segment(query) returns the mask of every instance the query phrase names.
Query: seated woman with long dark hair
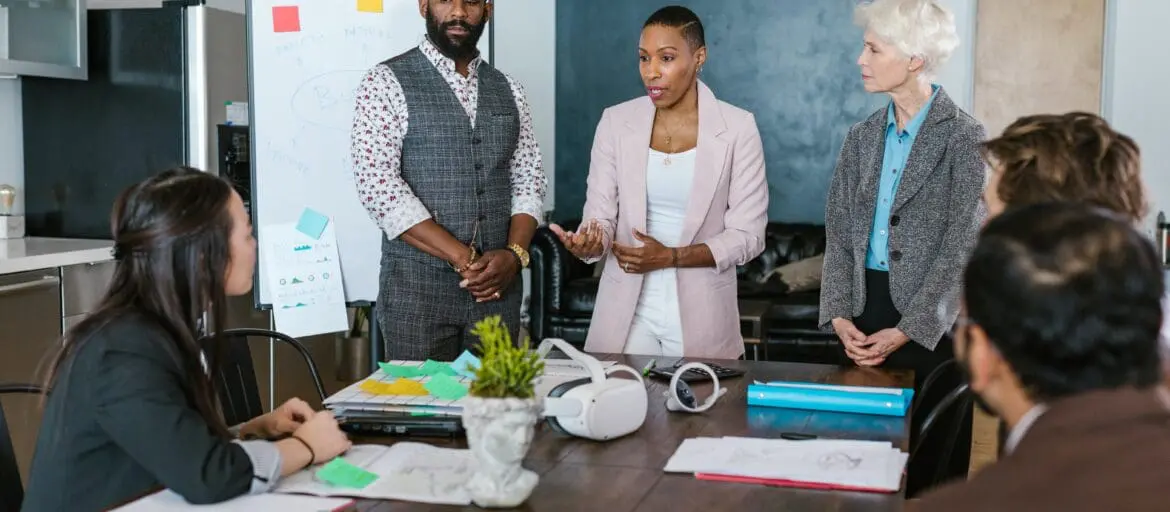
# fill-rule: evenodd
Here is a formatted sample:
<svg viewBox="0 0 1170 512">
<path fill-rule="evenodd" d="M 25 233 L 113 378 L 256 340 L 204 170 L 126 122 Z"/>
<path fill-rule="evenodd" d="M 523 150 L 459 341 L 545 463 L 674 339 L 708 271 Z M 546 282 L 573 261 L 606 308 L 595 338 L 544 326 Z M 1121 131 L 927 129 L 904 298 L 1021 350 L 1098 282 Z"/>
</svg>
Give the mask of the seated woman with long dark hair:
<svg viewBox="0 0 1170 512">
<path fill-rule="evenodd" d="M 125 190 L 115 203 L 112 219 L 116 266 L 113 282 L 95 311 L 69 332 L 48 366 L 47 396 L 23 510 L 93 510 L 110 508 L 166 486 L 192 503 L 212 503 L 267 490 L 281 477 L 343 453 L 351 444 L 329 412 L 316 412 L 296 398 L 236 429 L 224 425 L 212 379 L 217 362 L 217 342 L 201 346 L 204 314 L 212 326 L 224 326 L 226 296 L 246 295 L 251 289 L 257 252 L 251 226 L 241 198 L 224 179 L 193 169 L 179 168 L 161 173 Z"/>
</svg>

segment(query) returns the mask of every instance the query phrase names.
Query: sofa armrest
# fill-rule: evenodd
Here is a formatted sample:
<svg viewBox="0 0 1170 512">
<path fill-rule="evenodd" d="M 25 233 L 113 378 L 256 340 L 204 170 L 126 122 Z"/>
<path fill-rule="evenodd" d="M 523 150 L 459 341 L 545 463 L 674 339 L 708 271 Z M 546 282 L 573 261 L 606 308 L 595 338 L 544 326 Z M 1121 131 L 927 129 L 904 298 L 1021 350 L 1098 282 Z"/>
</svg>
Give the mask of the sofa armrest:
<svg viewBox="0 0 1170 512">
<path fill-rule="evenodd" d="M 541 339 L 548 336 L 548 316 L 561 314 L 565 305 L 565 290 L 570 281 L 584 277 L 591 277 L 593 272 L 592 266 L 582 262 L 572 255 L 561 243 L 558 237 L 546 226 L 541 226 L 536 230 L 529 249 L 530 255 L 530 288 L 529 315 L 533 339 Z M 573 221 L 560 224 L 566 229 L 575 229 L 580 221 Z"/>
</svg>

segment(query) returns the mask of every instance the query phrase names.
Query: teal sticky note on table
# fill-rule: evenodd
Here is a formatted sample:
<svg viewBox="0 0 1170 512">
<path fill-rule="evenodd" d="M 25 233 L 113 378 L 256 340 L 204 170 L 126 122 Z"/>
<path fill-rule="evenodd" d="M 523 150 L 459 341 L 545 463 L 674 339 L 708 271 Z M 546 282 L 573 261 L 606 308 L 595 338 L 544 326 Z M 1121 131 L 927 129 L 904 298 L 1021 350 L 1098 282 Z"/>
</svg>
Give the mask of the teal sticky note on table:
<svg viewBox="0 0 1170 512">
<path fill-rule="evenodd" d="M 481 363 L 478 357 L 477 357 L 469 351 L 466 351 L 449 365 L 458 375 L 471 379 L 475 379 L 475 371 L 480 368 Z"/>
<path fill-rule="evenodd" d="M 319 239 L 327 226 L 329 221 L 328 217 L 309 208 L 305 208 L 301 215 L 297 224 L 296 229 L 302 233 L 314 239 Z"/>
<path fill-rule="evenodd" d="M 424 375 L 434 376 L 439 375 L 454 376 L 458 374 L 449 364 L 427 359 L 419 368 Z"/>
<path fill-rule="evenodd" d="M 398 365 L 383 362 L 379 362 L 378 365 L 383 372 L 395 378 L 412 378 L 427 375 L 419 367 Z"/>
<path fill-rule="evenodd" d="M 335 458 L 318 470 L 315 475 L 319 479 L 333 486 L 361 489 L 376 481 L 379 476 L 340 458 Z"/>
<path fill-rule="evenodd" d="M 461 383 L 449 375 L 438 374 L 430 377 L 430 379 L 423 385 L 431 394 L 437 398 L 445 400 L 458 400 L 468 394 L 468 389 Z"/>
</svg>

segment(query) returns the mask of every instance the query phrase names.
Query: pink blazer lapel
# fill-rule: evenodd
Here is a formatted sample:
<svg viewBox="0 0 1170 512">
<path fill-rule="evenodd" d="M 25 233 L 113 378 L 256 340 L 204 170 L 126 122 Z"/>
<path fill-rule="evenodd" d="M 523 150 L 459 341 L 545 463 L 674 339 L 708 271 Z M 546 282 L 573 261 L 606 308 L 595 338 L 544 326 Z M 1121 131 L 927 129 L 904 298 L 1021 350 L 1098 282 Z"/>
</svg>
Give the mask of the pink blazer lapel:
<svg viewBox="0 0 1170 512">
<path fill-rule="evenodd" d="M 653 104 L 648 98 L 644 98 L 634 113 L 624 121 L 626 132 L 620 139 L 620 159 L 619 163 L 620 181 L 619 207 L 622 213 L 630 215 L 629 226 L 645 233 L 647 209 L 646 172 L 655 111 Z M 632 233 L 615 233 L 615 239 L 632 240 Z M 621 202 L 628 206 L 623 209 Z"/>
<path fill-rule="evenodd" d="M 683 230 L 680 237 L 680 246 L 692 244 L 697 233 L 712 207 L 712 200 L 724 172 L 729 144 L 720 137 L 727 129 L 718 101 L 711 90 L 700 80 L 699 85 L 699 119 L 697 151 L 691 192 L 685 216 Z M 645 188 L 644 182 L 645 166 L 643 161 L 643 196 Z"/>
</svg>

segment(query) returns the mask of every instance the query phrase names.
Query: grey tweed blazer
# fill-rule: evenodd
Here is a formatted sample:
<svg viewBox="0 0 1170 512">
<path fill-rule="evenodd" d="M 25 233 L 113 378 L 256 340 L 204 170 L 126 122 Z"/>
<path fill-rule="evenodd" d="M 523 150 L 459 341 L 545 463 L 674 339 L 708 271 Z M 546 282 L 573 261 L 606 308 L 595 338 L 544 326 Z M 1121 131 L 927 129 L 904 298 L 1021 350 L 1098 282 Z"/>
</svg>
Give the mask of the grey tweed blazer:
<svg viewBox="0 0 1170 512">
<path fill-rule="evenodd" d="M 896 326 L 915 342 L 932 350 L 957 319 L 961 275 L 987 212 L 981 200 L 986 174 L 979 148 L 986 131 L 980 123 L 957 107 L 943 89 L 939 90 L 914 143 L 891 209 L 889 248 L 891 297 L 903 320 Z M 828 195 L 825 216 L 827 239 L 820 304 L 819 327 L 832 331 L 831 320 L 837 317 L 851 319 L 862 314 L 867 295 L 864 287 L 865 259 L 873 221 L 887 128 L 887 109 L 883 107 L 865 120 L 852 126 L 841 150 Z"/>
</svg>

